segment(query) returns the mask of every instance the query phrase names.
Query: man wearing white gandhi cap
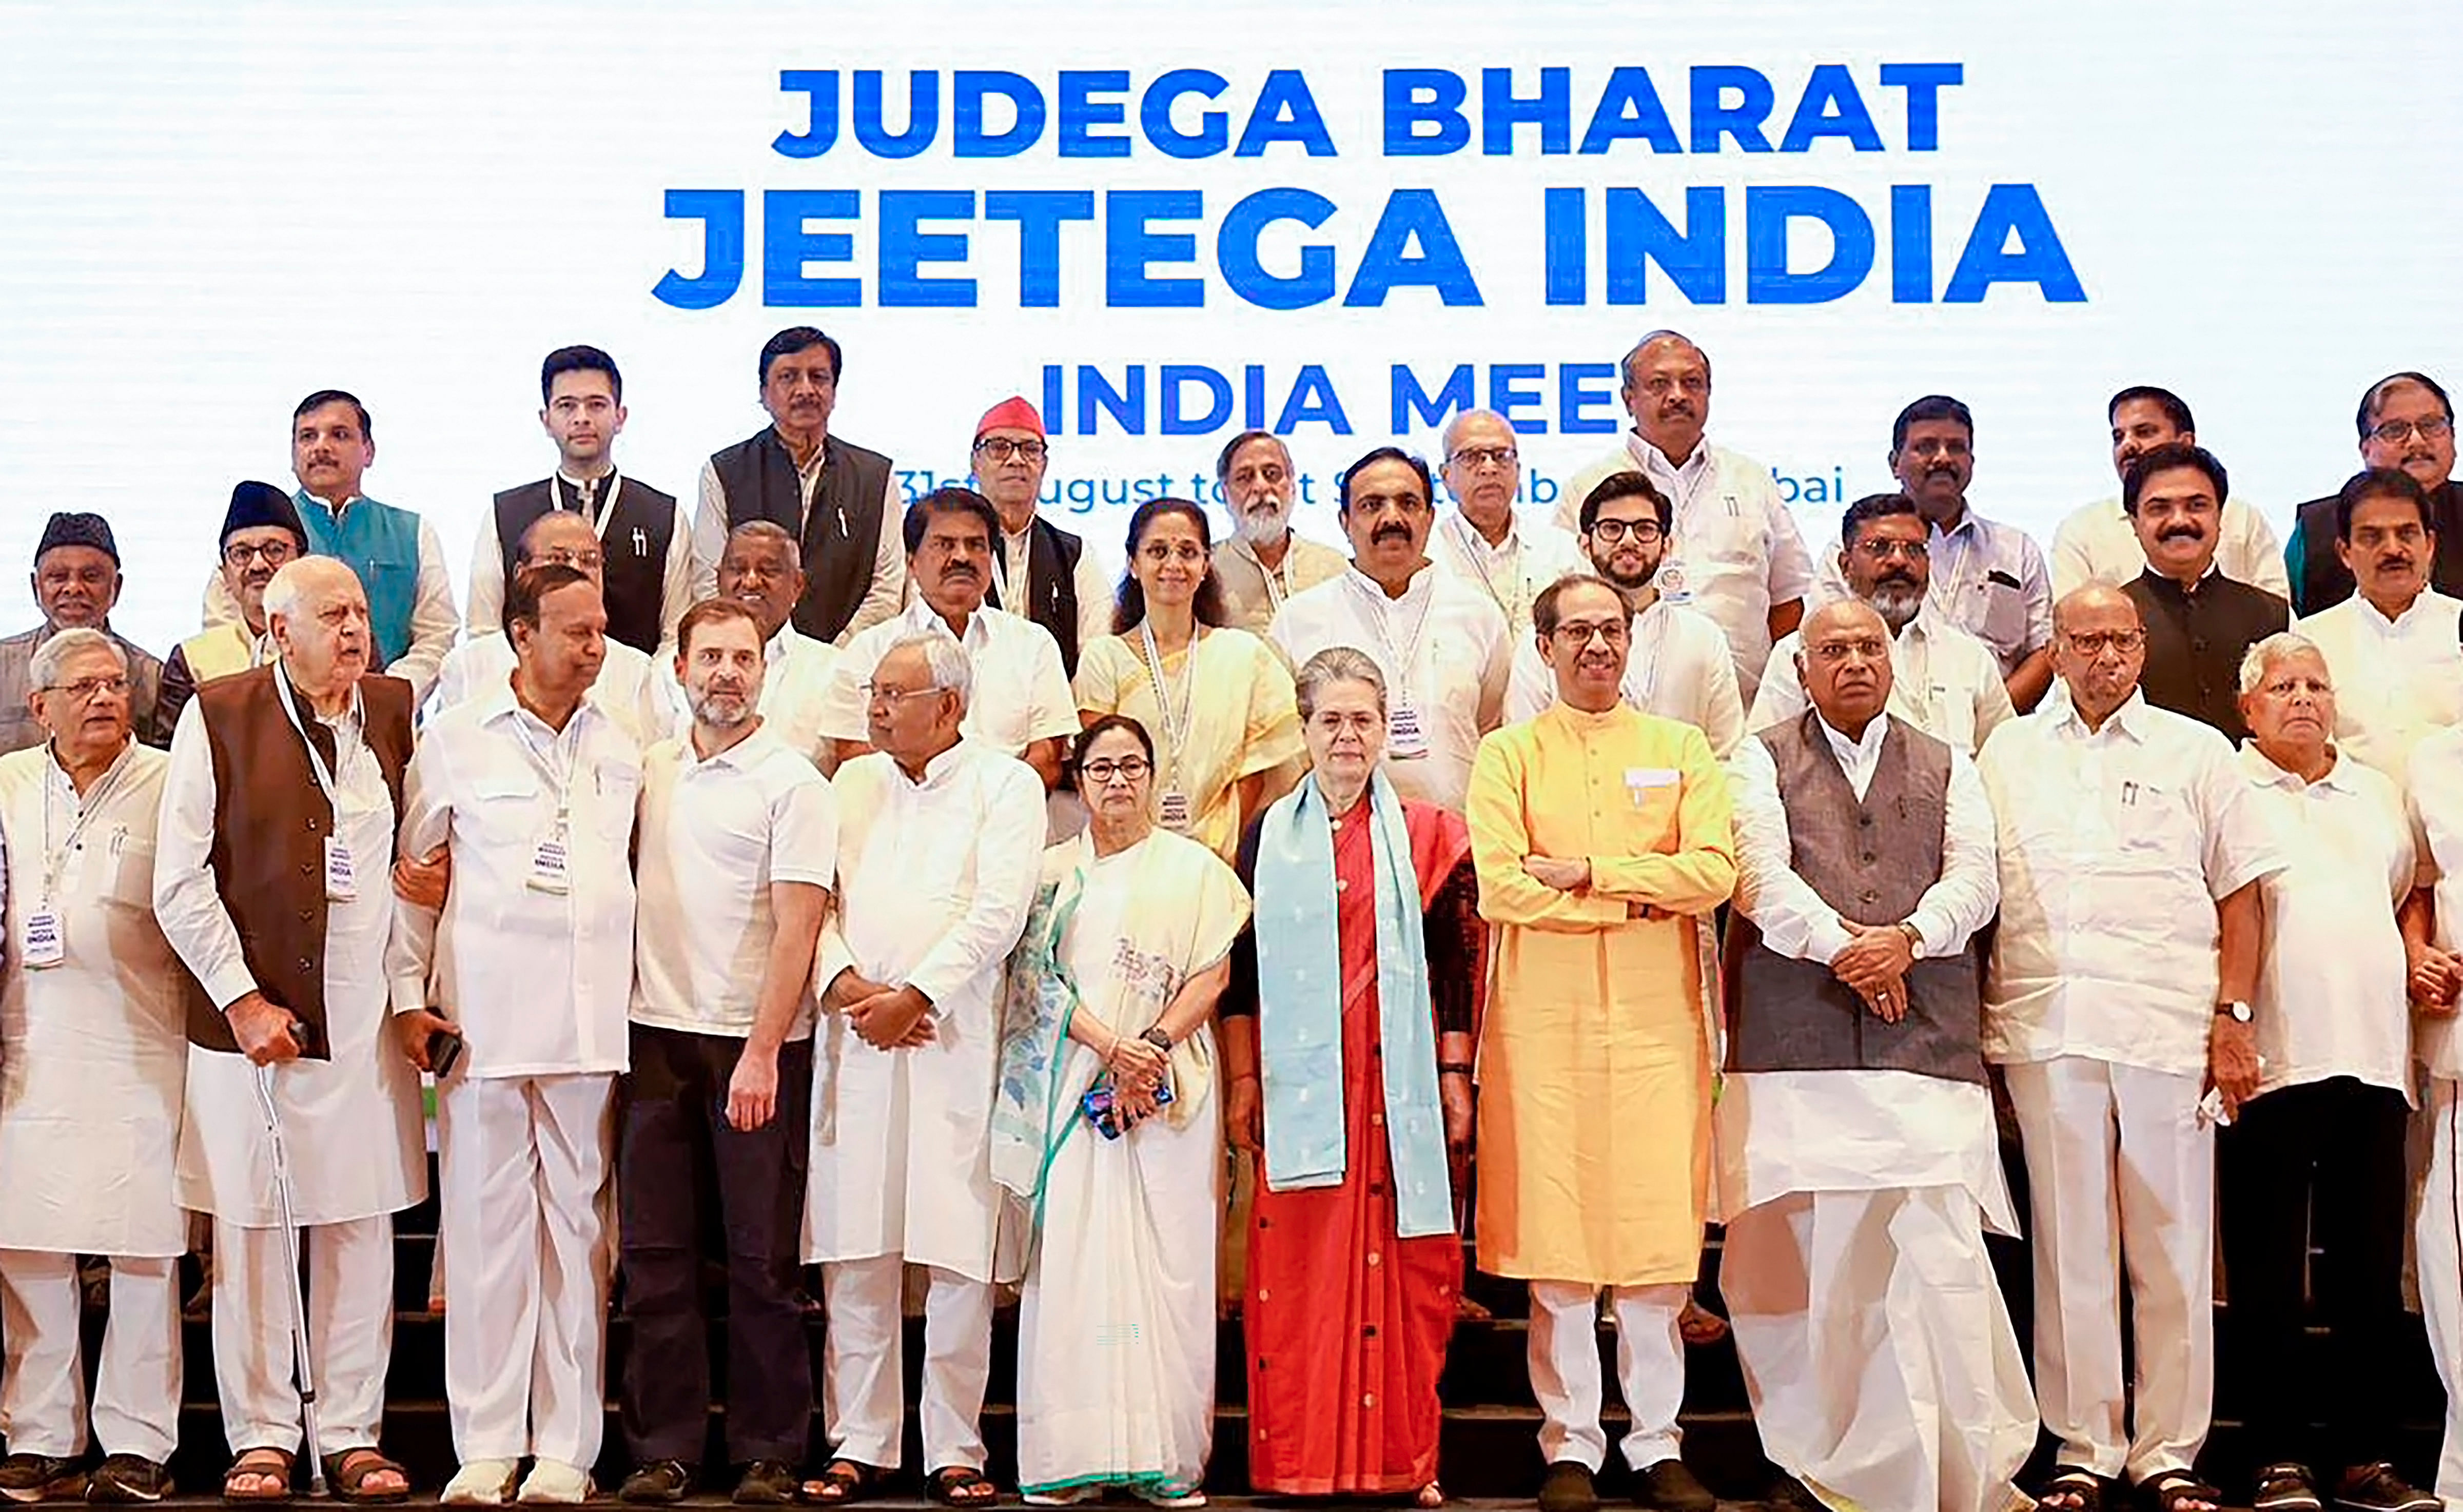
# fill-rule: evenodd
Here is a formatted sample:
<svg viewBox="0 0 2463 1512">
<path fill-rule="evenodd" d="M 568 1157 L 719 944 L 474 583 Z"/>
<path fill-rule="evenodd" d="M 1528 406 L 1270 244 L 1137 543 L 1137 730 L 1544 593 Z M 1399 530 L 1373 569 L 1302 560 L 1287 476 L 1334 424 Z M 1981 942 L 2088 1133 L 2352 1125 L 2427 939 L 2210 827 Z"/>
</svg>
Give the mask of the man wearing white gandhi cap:
<svg viewBox="0 0 2463 1512">
<path fill-rule="evenodd" d="M 154 900 L 163 930 L 189 971 L 187 1099 L 177 1164 L 180 1202 L 215 1220 L 214 1344 L 223 1419 L 235 1460 L 223 1488 L 232 1501 L 283 1497 L 303 1433 L 288 1326 L 289 1287 L 272 1142 L 253 1079 L 267 1066 L 285 1137 L 305 1264 L 309 1346 L 318 1393 L 319 1453 L 338 1494 L 350 1501 L 400 1501 L 408 1493 L 404 1473 L 376 1449 L 392 1333 L 392 1215 L 425 1196 L 417 1077 L 390 1040 L 383 954 L 396 910 L 387 880 L 410 739 L 411 686 L 396 677 L 365 675 L 372 655 L 367 600 L 351 570 L 329 557 L 290 562 L 266 588 L 265 605 L 277 660 L 201 687 L 175 731 L 161 817 Z"/>
</svg>

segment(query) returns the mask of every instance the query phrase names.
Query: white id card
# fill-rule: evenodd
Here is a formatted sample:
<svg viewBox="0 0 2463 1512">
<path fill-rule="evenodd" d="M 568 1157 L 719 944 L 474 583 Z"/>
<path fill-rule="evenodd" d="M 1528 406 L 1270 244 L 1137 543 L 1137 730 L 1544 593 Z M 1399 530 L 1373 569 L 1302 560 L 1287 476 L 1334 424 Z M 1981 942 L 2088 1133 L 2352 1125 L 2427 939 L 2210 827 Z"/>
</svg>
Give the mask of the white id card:
<svg viewBox="0 0 2463 1512">
<path fill-rule="evenodd" d="M 569 890 L 568 861 L 569 857 L 567 843 L 560 831 L 540 840 L 534 849 L 527 882 L 531 889 L 553 895 L 565 895 Z"/>
<path fill-rule="evenodd" d="M 1165 828 L 1177 832 L 1186 832 L 1190 826 L 1192 815 L 1190 800 L 1185 791 L 1175 788 L 1165 790 L 1160 799 L 1159 821 Z"/>
<path fill-rule="evenodd" d="M 25 920 L 21 963 L 30 968 L 45 968 L 59 965 L 65 959 L 64 941 L 57 914 L 53 909 L 45 908 L 30 914 Z"/>
<path fill-rule="evenodd" d="M 1413 704 L 1398 703 L 1390 707 L 1387 750 L 1387 757 L 1406 760 L 1426 758 L 1429 753 L 1430 746 L 1418 710 Z"/>
<path fill-rule="evenodd" d="M 338 836 L 327 835 L 323 842 L 326 896 L 330 901 L 348 901 L 357 897 L 355 864 L 350 846 Z"/>
</svg>

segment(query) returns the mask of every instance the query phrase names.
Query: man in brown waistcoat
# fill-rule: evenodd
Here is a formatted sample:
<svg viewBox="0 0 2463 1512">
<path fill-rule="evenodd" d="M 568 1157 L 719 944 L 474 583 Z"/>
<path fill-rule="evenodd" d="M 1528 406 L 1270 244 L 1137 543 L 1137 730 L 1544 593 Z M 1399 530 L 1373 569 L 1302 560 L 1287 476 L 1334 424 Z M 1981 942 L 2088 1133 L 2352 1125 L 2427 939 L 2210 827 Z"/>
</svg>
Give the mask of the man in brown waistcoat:
<svg viewBox="0 0 2463 1512">
<path fill-rule="evenodd" d="M 792 616 L 796 631 L 815 639 L 843 645 L 854 633 L 894 616 L 905 599 L 905 565 L 901 526 L 905 496 L 889 458 L 833 436 L 829 428 L 842 368 L 839 343 L 815 327 L 797 326 L 781 331 L 764 344 L 759 360 L 760 402 L 773 421 L 764 430 L 711 456 L 701 472 L 691 534 L 697 582 L 715 574 L 731 530 L 755 519 L 774 522 L 797 542 L 807 583 Z"/>
<path fill-rule="evenodd" d="M 1892 682 L 1890 630 L 1870 606 L 1845 599 L 1808 617 L 1796 657 L 1810 707 L 1743 743 L 1732 760 L 1740 872 L 1736 912 L 1753 925 L 1733 974 L 1726 1085 L 1716 1114 L 1720 1210 L 1728 1226 L 1720 1280 L 1766 1454 L 1784 1473 L 1774 1505 L 1994 1511 L 2026 1503 L 2011 1480 L 2035 1444 L 2036 1415 L 2021 1354 L 1983 1244 L 1984 1227 L 2015 1234 L 1980 1050 L 1980 983 L 1970 937 L 1994 915 L 1999 891 L 1990 801 L 1967 756 L 1885 711 Z"/>
<path fill-rule="evenodd" d="M 351 569 L 332 557 L 301 557 L 277 571 L 263 598 L 276 660 L 202 686 L 180 719 L 165 779 L 153 888 L 158 921 L 189 973 L 187 1096 L 177 1164 L 180 1203 L 214 1219 L 213 1343 L 223 1422 L 235 1459 L 223 1486 L 229 1501 L 264 1501 L 287 1496 L 303 1433 L 290 1327 L 287 1267 L 270 1139 L 254 1079 L 265 1074 L 283 1127 L 302 1250 L 321 1455 L 336 1493 L 351 1501 L 400 1501 L 409 1488 L 403 1471 L 376 1448 L 392 1337 L 393 1213 L 424 1199 L 426 1182 L 416 1074 L 389 1035 L 383 954 L 395 918 L 390 871 L 410 735 L 411 685 L 395 677 L 367 674 L 373 644 L 367 600 Z"/>
</svg>

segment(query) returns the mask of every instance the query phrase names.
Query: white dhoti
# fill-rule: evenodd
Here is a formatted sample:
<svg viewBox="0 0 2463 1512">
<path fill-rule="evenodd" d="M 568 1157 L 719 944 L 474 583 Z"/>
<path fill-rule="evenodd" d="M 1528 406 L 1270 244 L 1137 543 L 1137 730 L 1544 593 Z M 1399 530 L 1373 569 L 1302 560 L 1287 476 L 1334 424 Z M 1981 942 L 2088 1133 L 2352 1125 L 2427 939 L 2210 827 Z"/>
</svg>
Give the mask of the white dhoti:
<svg viewBox="0 0 2463 1512">
<path fill-rule="evenodd" d="M 1530 1312 L 1527 1352 L 1529 1374 L 1544 1417 L 1538 1440 L 1547 1462 L 1573 1461 L 1596 1472 L 1604 1460 L 1605 1439 L 1600 1419 L 1602 1386 L 1598 1336 L 1598 1298 L 1602 1288 L 1591 1284 L 1536 1280 L 1529 1283 Z M 1684 1347 L 1677 1328 L 1690 1286 L 1670 1284 L 1606 1288 L 1616 1328 L 1618 1378 L 1632 1425 L 1620 1446 L 1628 1464 L 1638 1471 L 1678 1456 L 1680 1434 L 1677 1425 L 1685 1380 Z"/>
<path fill-rule="evenodd" d="M 2458 1136 L 2463 1127 L 2463 1083 L 2440 1075 L 2431 1081 L 2431 1094 L 2426 1110 L 2432 1133 L 2427 1170 L 2415 1216 L 2414 1232 L 2421 1307 L 2432 1356 L 2447 1395 L 2442 1450 L 2433 1489 L 2451 1512 L 2463 1512 L 2463 1167 L 2458 1166 Z"/>
<path fill-rule="evenodd" d="M 833 1454 L 867 1465 L 895 1469 L 902 1461 L 904 1410 L 902 1256 L 890 1255 L 824 1264 L 822 1270 L 824 1301 L 829 1319 L 823 1361 L 822 1403 Z M 926 1268 L 925 1356 L 919 1416 L 926 1472 L 958 1465 L 980 1471 L 986 1458 L 979 1422 L 991 1365 L 993 1285 L 935 1265 Z"/>
<path fill-rule="evenodd" d="M 80 1344 L 82 1289 L 74 1254 L 0 1249 L 0 1331 L 6 1337 L 6 1375 L 0 1379 L 0 1412 L 11 1452 L 74 1459 L 87 1449 L 87 1401 Z M 133 1454 L 159 1463 L 168 1459 L 177 1442 L 181 1379 L 180 1320 L 175 1259 L 120 1257 L 110 1260 L 109 1312 L 93 1395 L 92 1429 L 105 1455 Z"/>
<path fill-rule="evenodd" d="M 1984 1086 L 1898 1070 L 1751 1072 L 1727 1078 L 1715 1118 L 1721 1213 L 1727 1224 L 1719 1278 L 1764 1454 L 1830 1506 L 1923 1512 L 1992 1512 L 2031 1503 L 2012 1480 L 2035 1446 L 2037 1415 L 2020 1350 L 1982 1239 L 1986 1229 L 2011 1234 L 2016 1227 L 1998 1160 L 1991 1101 Z"/>
<path fill-rule="evenodd" d="M 2191 1470 L 2211 1428 L 2213 1368 L 2214 1186 L 2213 1132 L 2196 1117 L 2202 1078 L 2075 1056 L 2007 1065 L 2006 1083 L 2021 1134 L 2032 1196 L 2036 1382 L 2044 1425 L 2060 1440 L 2058 1462 L 2140 1482 L 2168 1470 Z M 2120 1292 L 2125 1265 L 2135 1338 L 2135 1377 L 2125 1393 Z M 2124 1401 L 2133 1404 L 2131 1425 L 2125 1437 Z"/>
<path fill-rule="evenodd" d="M 588 1469 L 598 1458 L 603 1430 L 605 1311 L 609 1273 L 604 1235 L 614 1077 L 602 1073 L 529 1077 L 449 1077 L 439 1091 L 440 1235 L 454 1256 L 446 1277 L 446 1382 L 454 1444 L 461 1461 L 537 1457 Z"/>
</svg>

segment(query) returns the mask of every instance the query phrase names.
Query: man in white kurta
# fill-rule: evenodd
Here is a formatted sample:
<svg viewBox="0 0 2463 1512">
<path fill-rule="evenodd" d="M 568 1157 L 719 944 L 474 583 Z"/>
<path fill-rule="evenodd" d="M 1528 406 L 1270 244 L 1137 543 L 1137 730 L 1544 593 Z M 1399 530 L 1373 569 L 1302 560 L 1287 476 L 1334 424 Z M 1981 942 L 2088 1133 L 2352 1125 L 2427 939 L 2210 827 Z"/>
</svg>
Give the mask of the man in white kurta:
<svg viewBox="0 0 2463 1512">
<path fill-rule="evenodd" d="M 2333 678 L 2337 722 L 2334 737 L 2340 752 L 2373 767 L 2402 785 L 2410 751 L 2431 732 L 2463 723 L 2463 603 L 2430 587 L 2437 547 L 2428 497 L 2409 474 L 2395 468 L 2362 473 L 2348 483 L 2337 500 L 2337 553 L 2355 577 L 2355 594 L 2298 622 L 2295 628 L 2321 651 Z"/>
<path fill-rule="evenodd" d="M 1673 508 L 1639 471 L 1611 473 L 1581 503 L 1580 546 L 1586 568 L 1617 587 L 1633 609 L 1629 655 L 1622 686 L 1624 702 L 1641 711 L 1681 721 L 1703 730 L 1714 754 L 1725 760 L 1746 732 L 1744 714 L 1728 642 L 1716 622 L 1689 605 L 1672 602 L 1661 594 L 1656 579 L 1664 558 Z M 1555 680 L 1527 624 L 1516 637 L 1505 717 L 1518 722 L 1541 713 L 1557 700 Z"/>
<path fill-rule="evenodd" d="M 2063 520 L 2053 536 L 2049 565 L 2053 592 L 2058 597 L 2093 583 L 2119 587 L 2142 574 L 2147 561 L 2133 522 L 2117 492 L 2077 509 Z M 2195 444 L 2194 421 L 2187 403 L 2167 389 L 2135 384 L 2117 393 L 2106 406 L 2115 478 L 2122 479 L 2138 457 L 2159 445 L 2174 443 Z M 2281 545 L 2261 512 L 2234 496 L 2222 505 L 2216 565 L 2221 573 L 2289 600 L 2290 592 Z"/>
<path fill-rule="evenodd" d="M 1972 757 L 1995 727 L 2015 715 L 1997 659 L 1982 641 L 1950 622 L 1927 603 L 1930 575 L 1929 526 L 1904 493 L 1860 498 L 1844 513 L 1839 566 L 1852 598 L 1877 610 L 1893 635 L 1889 713 Z M 1798 719 L 1806 705 L 1796 637 L 1777 645 L 1747 723 L 1755 731 Z"/>
<path fill-rule="evenodd" d="M 1491 410 L 1469 410 L 1458 415 L 1445 426 L 1443 477 L 1456 508 L 1440 519 L 1428 545 L 1431 561 L 1497 606 L 1517 641 L 1531 638 L 1533 603 L 1539 592 L 1566 573 L 1588 570 L 1573 534 L 1551 524 L 1517 517 L 1522 476 L 1514 428 L 1503 417 Z"/>
<path fill-rule="evenodd" d="M 1514 650 L 1506 617 L 1492 600 L 1428 562 L 1426 549 L 1432 526 L 1431 481 L 1424 463 L 1396 448 L 1384 447 L 1365 455 L 1341 475 L 1340 521 L 1353 545 L 1353 567 L 1340 577 L 1288 598 L 1272 626 L 1271 637 L 1294 667 L 1329 646 L 1352 647 L 1374 659 L 1386 680 L 1388 729 L 1384 769 L 1402 794 L 1461 813 L 1468 795 L 1471 764 L 1482 737 L 1501 724 Z"/>
<path fill-rule="evenodd" d="M 321 1453 L 336 1480 L 373 1494 L 407 1491 L 407 1479 L 376 1452 L 393 1321 L 393 1213 L 424 1199 L 426 1188 L 417 1077 L 387 1031 L 384 952 L 395 905 L 383 877 L 395 851 L 395 785 L 409 749 L 410 686 L 396 678 L 363 676 L 371 655 L 366 601 L 349 569 L 327 557 L 288 563 L 266 591 L 269 622 L 279 655 L 272 665 L 206 684 L 184 712 L 172 746 L 159 831 L 154 896 L 160 925 L 195 982 L 178 1177 L 181 1205 L 214 1216 L 214 1350 L 226 1437 L 240 1458 L 225 1488 L 263 1497 L 286 1482 L 302 1429 L 288 1313 L 290 1289 L 269 1129 L 258 1099 L 265 1076 L 282 1125 L 303 1249 Z M 297 852 L 308 874 L 296 884 L 303 925 L 275 927 L 293 894 L 262 885 L 270 861 Z M 316 990 L 315 1013 L 270 991 L 283 978 Z M 264 926 L 244 940 L 235 918 L 265 916 Z"/>
<path fill-rule="evenodd" d="M 432 1070 L 431 1035 L 460 1035 L 462 1063 L 439 1080 L 440 1242 L 447 1246 L 446 1391 L 460 1470 L 442 1494 L 445 1501 L 501 1502 L 513 1486 L 519 1459 L 536 1460 L 519 1491 L 524 1501 L 579 1501 L 602 1437 L 606 1267 L 601 1196 L 609 1166 L 613 1079 L 625 1068 L 635 893 L 628 853 L 642 772 L 638 745 L 585 696 L 603 658 L 605 616 L 597 583 L 570 566 L 535 565 L 519 570 L 507 591 L 507 635 L 518 663 L 508 680 L 429 724 L 407 773 L 402 849 L 417 855 L 447 845 L 454 874 L 442 915 L 404 903 L 387 959 L 396 1033 L 405 1058 Z"/>
<path fill-rule="evenodd" d="M 2093 586 L 2064 598 L 2055 616 L 2054 666 L 2068 695 L 1996 729 L 1977 760 L 1996 818 L 2002 905 L 1985 990 L 1984 1052 L 2004 1068 L 2030 1177 L 2035 1277 L 2035 1366 L 2043 1422 L 2060 1442 L 2045 1505 L 2078 1506 L 2086 1476 L 2159 1488 L 2187 1479 L 2212 1421 L 2214 1134 L 2201 1096 L 2211 1082 L 2225 1115 L 2258 1085 L 2252 1010 L 2262 934 L 2257 884 L 2284 865 L 2229 746 L 2208 726 L 2147 704 L 2137 686 L 2146 639 L 2134 602 L 2118 590 Z M 2136 1342 L 2134 1385 L 2125 1392 L 2120 1307 L 2125 1256 Z M 2211 1488 L 2182 1510 L 2214 1505 Z"/>
<path fill-rule="evenodd" d="M 612 637 L 604 640 L 604 659 L 585 697 L 642 749 L 670 735 L 675 718 L 675 707 L 667 692 L 669 678 L 655 667 L 649 656 Z M 491 697 L 506 686 L 518 659 L 509 637 L 499 634 L 476 634 L 448 652 L 440 671 L 433 706 L 439 713 L 479 697 Z M 587 516 L 578 511 L 558 509 L 540 516 L 522 535 L 515 568 L 551 564 L 571 567 L 603 589 L 603 548 Z M 490 538 L 481 546 L 486 559 L 501 560 Z M 505 587 L 494 589 L 498 616 Z"/>
<path fill-rule="evenodd" d="M 1775 639 L 1796 630 L 1816 584 L 1816 570 L 1797 521 L 1780 499 L 1769 466 L 1707 441 L 1704 434 L 1711 405 L 1711 367 L 1706 354 L 1688 338 L 1669 330 L 1647 333 L 1622 359 L 1622 400 L 1634 422 L 1619 448 L 1571 476 L 1558 499 L 1557 524 L 1576 530 L 1580 506 L 1590 490 L 1611 473 L 1639 469 L 1672 502 L 1674 529 L 1659 585 L 1669 600 L 1692 604 L 1718 623 L 1730 643 L 1740 698 L 1750 707 Z"/>
<path fill-rule="evenodd" d="M 1737 909 L 1758 933 L 1736 962 L 1728 1070 L 1713 1125 L 1726 1242 L 1720 1278 L 1764 1450 L 1807 1497 L 1829 1506 L 1999 1512 L 2021 1500 L 2011 1479 L 2034 1448 L 2037 1421 L 2023 1359 L 1982 1236 L 2018 1232 L 2003 1177 L 1978 1040 L 1978 975 L 1969 942 L 1998 903 L 1992 810 L 1966 753 L 1885 713 L 1892 669 L 1886 624 L 1870 607 L 1839 601 L 1808 617 L 1799 678 L 1812 686 L 1812 713 L 1756 734 L 1733 759 L 1739 866 Z M 1919 822 L 1873 826 L 1885 809 Z"/>
<path fill-rule="evenodd" d="M 187 1062 L 178 965 L 154 918 L 152 891 L 157 822 L 167 756 L 133 741 L 126 659 L 114 640 L 91 628 L 57 634 L 33 655 L 32 710 L 51 741 L 0 758 L 0 843 L 6 844 L 7 947 L 0 959 L 0 1330 L 8 1349 L 0 1401 L 11 1455 L 0 1466 L 0 1494 L 20 1501 L 73 1490 L 88 1435 L 77 1256 L 108 1257 L 111 1301 L 93 1402 L 93 1431 L 105 1455 L 87 1493 L 95 1500 L 156 1500 L 170 1489 L 166 1463 L 177 1441 L 181 1363 L 176 1268 L 188 1238 L 172 1179 Z"/>
<path fill-rule="evenodd" d="M 1059 778 L 1064 745 L 1080 724 L 1057 643 L 1042 624 L 984 603 L 1000 520 L 987 501 L 966 489 L 942 489 L 909 509 L 907 572 L 915 595 L 899 615 L 852 637 L 836 663 L 822 714 L 821 734 L 836 742 L 840 761 L 870 749 L 866 684 L 888 647 L 914 635 L 936 635 L 961 649 L 971 666 L 974 693 L 965 712 L 964 736 L 1027 761 L 1051 788 Z"/>
<path fill-rule="evenodd" d="M 2407 808 L 2418 845 L 2418 889 L 2400 918 L 2409 964 L 2409 994 L 2415 1010 L 2414 1053 L 2430 1081 L 2424 1105 L 2432 1140 L 2413 1220 L 2418 1289 L 2430 1350 L 2446 1394 L 2443 1443 L 2433 1489 L 2447 1506 L 2463 1505 L 2463 1032 L 2458 1032 L 2457 1001 L 2463 998 L 2463 726 L 2432 732 L 2414 748 L 2408 770 Z"/>
<path fill-rule="evenodd" d="M 996 1200 L 990 1166 L 990 1127 L 996 1071 L 997 983 L 1036 890 L 1045 829 L 1042 785 L 1032 767 L 960 733 L 971 680 L 968 658 L 946 637 L 917 636 L 891 645 L 869 673 L 869 753 L 848 763 L 838 775 L 839 913 L 823 933 L 815 978 L 824 1014 L 817 1031 L 813 1130 L 803 1259 L 820 1264 L 831 1323 L 823 1363 L 823 1413 L 835 1458 L 821 1477 L 844 1494 L 900 1462 L 903 1412 L 901 1275 L 905 1264 L 926 1268 L 926 1346 L 921 1422 L 926 1466 L 951 1495 L 977 1500 L 985 1453 L 978 1421 L 990 1361 Z"/>
</svg>

